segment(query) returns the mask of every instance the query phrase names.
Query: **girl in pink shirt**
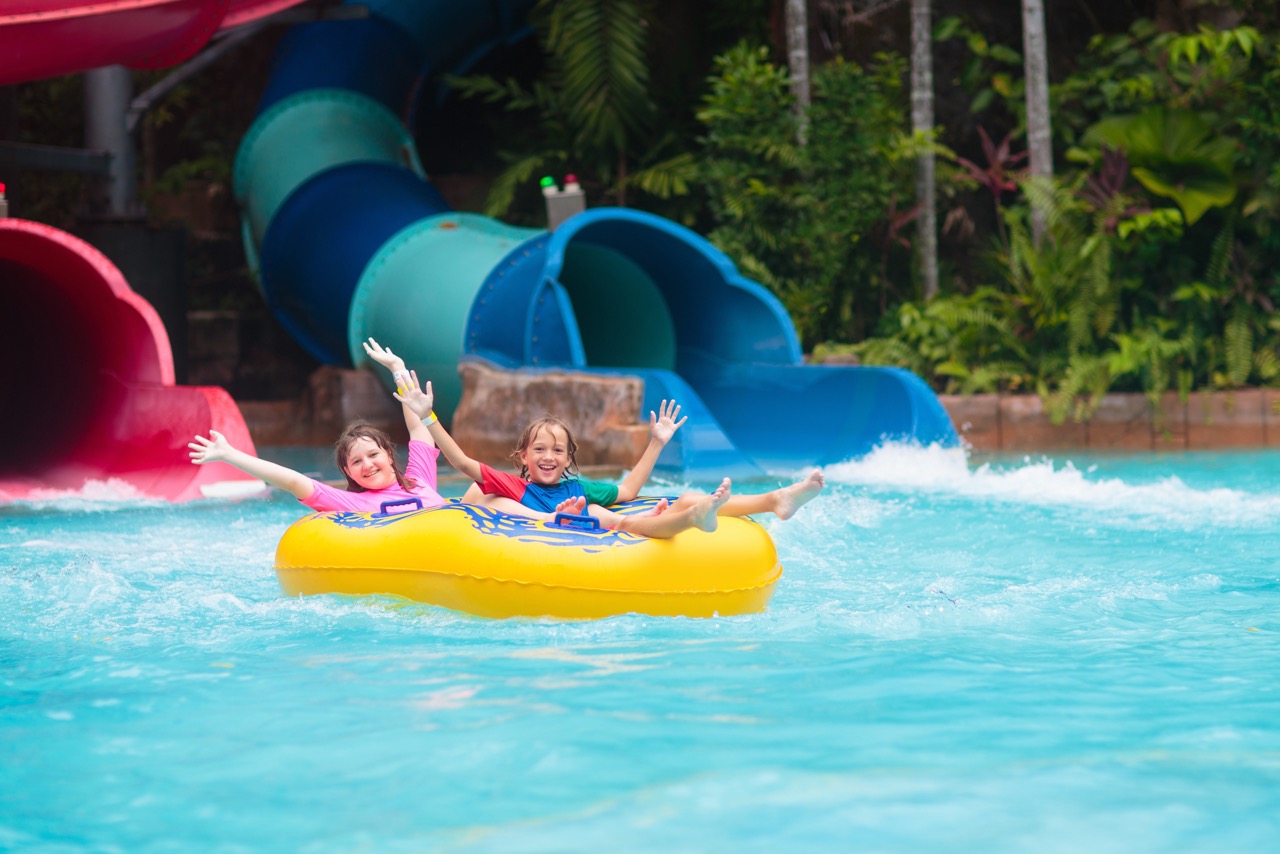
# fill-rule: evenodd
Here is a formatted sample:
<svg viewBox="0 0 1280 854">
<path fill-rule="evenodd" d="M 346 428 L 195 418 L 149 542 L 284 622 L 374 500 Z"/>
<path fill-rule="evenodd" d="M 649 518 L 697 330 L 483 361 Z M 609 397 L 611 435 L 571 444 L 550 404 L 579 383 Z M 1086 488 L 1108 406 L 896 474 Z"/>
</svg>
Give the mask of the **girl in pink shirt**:
<svg viewBox="0 0 1280 854">
<path fill-rule="evenodd" d="M 220 432 L 211 431 L 208 438 L 198 435 L 189 446 L 192 463 L 225 462 L 261 479 L 272 486 L 290 493 L 307 506 L 318 511 L 348 510 L 378 512 L 386 502 L 419 499 L 426 510 L 446 504 L 437 491 L 437 463 L 439 452 L 429 431 L 410 408 L 402 407 L 410 436 L 408 467 L 402 470 L 395 456 L 395 447 L 387 433 L 364 422 L 353 423 L 340 436 L 335 446 L 335 460 L 347 481 L 347 490 L 337 489 L 284 466 L 261 459 L 232 447 Z"/>
</svg>

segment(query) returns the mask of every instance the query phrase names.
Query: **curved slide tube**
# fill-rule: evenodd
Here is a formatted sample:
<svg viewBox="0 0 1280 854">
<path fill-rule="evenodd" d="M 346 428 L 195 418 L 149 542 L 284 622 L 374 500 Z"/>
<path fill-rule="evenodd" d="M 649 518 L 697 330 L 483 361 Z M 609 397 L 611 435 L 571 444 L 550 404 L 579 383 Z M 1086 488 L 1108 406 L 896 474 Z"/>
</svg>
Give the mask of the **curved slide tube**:
<svg viewBox="0 0 1280 854">
<path fill-rule="evenodd" d="M 146 496 L 180 501 L 204 496 L 238 494 L 260 490 L 262 483 L 225 464 L 197 467 L 190 464 L 186 446 L 192 435 L 216 428 L 242 449 L 254 447 L 240 411 L 227 393 L 218 387 L 176 387 L 169 337 L 153 307 L 129 288 L 118 268 L 92 246 L 56 228 L 19 219 L 0 219 L 0 283 L 10 320 L 0 340 L 0 358 L 6 366 L 0 390 L 8 414 L 0 428 L 0 502 L 42 497 L 63 490 L 79 490 L 92 481 L 119 481 Z"/>
<path fill-rule="evenodd" d="M 58 229 L 21 219 L 0 218 L 0 294 L 8 320 L 0 342 L 0 359 L 5 366 L 0 391 L 7 415 L 0 429 L 0 503 L 81 490 L 91 483 L 120 484 L 140 495 L 179 501 L 203 496 L 240 494 L 262 490 L 264 484 L 225 464 L 191 466 L 185 446 L 194 433 L 217 429 L 242 448 L 254 448 L 239 408 L 222 388 L 176 386 L 170 340 L 154 308 L 131 289 L 117 267 L 91 245 Z M 0 85 L 78 72 L 111 63 L 149 69 L 175 64 L 195 55 L 216 33 L 297 4 L 299 0 L 11 0 L 0 7 Z"/>
<path fill-rule="evenodd" d="M 740 275 L 730 260 L 701 237 L 670 221 L 628 209 L 594 209 L 572 217 L 553 232 L 510 227 L 478 215 L 452 212 L 426 179 L 401 116 L 405 104 L 429 110 L 443 75 L 464 73 L 486 52 L 522 37 L 521 22 L 531 0 L 426 0 L 413 4 L 371 0 L 367 19 L 301 25 L 282 40 L 260 114 L 236 156 L 235 191 L 243 213 L 246 252 L 267 300 L 283 323 L 319 360 L 360 366 L 366 360 L 359 343 L 371 335 L 392 346 L 435 383 L 438 411 L 448 419 L 462 394 L 456 368 L 462 358 L 483 358 L 507 368 L 555 368 L 639 375 L 646 381 L 642 413 L 674 395 L 692 418 L 665 451 L 658 468 L 691 476 L 727 474 L 745 476 L 849 459 L 890 438 L 955 445 L 959 439 L 934 393 L 913 374 L 898 369 L 804 366 L 794 326 L 776 297 Z"/>
</svg>

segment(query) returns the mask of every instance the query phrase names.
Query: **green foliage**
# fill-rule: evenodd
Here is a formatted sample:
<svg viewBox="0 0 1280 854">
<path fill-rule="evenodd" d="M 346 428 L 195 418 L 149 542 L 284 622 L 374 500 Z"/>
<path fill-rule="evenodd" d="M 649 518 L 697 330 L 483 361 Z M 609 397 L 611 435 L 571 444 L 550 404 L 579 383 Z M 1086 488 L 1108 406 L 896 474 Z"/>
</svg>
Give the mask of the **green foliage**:
<svg viewBox="0 0 1280 854">
<path fill-rule="evenodd" d="M 1153 107 L 1139 114 L 1110 117 L 1095 124 L 1086 132 L 1082 143 L 1087 146 L 1107 146 L 1124 152 L 1133 168 L 1133 175 L 1151 192 L 1174 200 L 1180 207 L 1188 225 L 1193 225 L 1209 208 L 1229 205 L 1235 198 L 1237 187 L 1234 177 L 1235 154 L 1238 147 L 1237 140 L 1217 134 L 1205 119 L 1192 110 L 1160 107 Z"/>
<path fill-rule="evenodd" d="M 646 5 L 635 0 L 541 0 L 531 17 L 547 56 L 547 73 L 528 86 L 513 79 L 500 80 L 484 75 L 451 79 L 449 83 L 465 97 L 478 98 L 529 118 L 526 132 L 517 147 L 501 153 L 506 166 L 491 186 L 485 213 L 501 217 L 511 209 L 520 190 L 535 184 L 537 175 L 574 171 L 582 182 L 620 198 L 623 194 L 633 152 L 646 149 L 645 134 L 654 123 L 655 106 L 649 92 Z"/>
<path fill-rule="evenodd" d="M 147 187 L 147 194 L 173 194 L 180 193 L 193 181 L 231 185 L 231 164 L 225 154 L 219 151 L 214 151 L 198 159 L 181 161 L 167 169 L 157 180 Z"/>
<path fill-rule="evenodd" d="M 1207 116 L 1238 115 L 1241 100 L 1246 94 L 1246 82 L 1258 62 L 1258 57 L 1270 49 L 1258 31 L 1250 26 L 1218 31 L 1203 28 L 1193 35 L 1159 31 L 1151 21 L 1138 19 L 1126 34 L 1100 34 L 1093 39 L 1077 70 L 1053 88 L 1055 132 L 1069 144 L 1077 144 L 1085 130 L 1100 119 L 1116 114 L 1137 113 L 1154 106 L 1195 110 Z M 1211 123 L 1220 131 L 1231 130 L 1211 118 Z"/>
<path fill-rule="evenodd" d="M 545 45 L 553 60 L 553 78 L 561 95 L 568 126 L 574 130 L 573 148 L 624 152 L 632 138 L 642 133 L 654 118 L 654 107 L 648 92 L 649 70 L 646 54 L 646 29 L 641 4 L 631 0 L 540 0 L 538 11 L 545 15 Z"/>
<path fill-rule="evenodd" d="M 942 392 L 1038 391 L 1055 419 L 1089 418 L 1107 391 L 1144 391 L 1154 403 L 1169 389 L 1228 388 L 1280 380 L 1280 322 L 1273 309 L 1280 296 L 1280 230 L 1271 225 L 1280 215 L 1280 75 L 1272 36 L 1250 27 L 1178 35 L 1138 21 L 1128 34 L 1097 37 L 1080 69 L 1055 88 L 1055 132 L 1072 147 L 1067 160 L 1077 165 L 1050 182 L 1025 180 L 1014 168 L 1023 154 L 1011 146 L 1016 130 L 998 144 L 984 137 L 985 165 L 946 154 L 970 189 L 985 187 L 994 202 L 998 237 L 975 287 L 955 289 L 924 305 L 888 288 L 889 267 L 873 260 L 893 257 L 897 199 L 912 197 L 904 178 L 911 145 L 887 131 L 899 114 L 879 125 L 875 105 L 836 100 L 849 122 L 829 141 L 833 152 L 844 139 L 859 138 L 860 173 L 875 172 L 877 180 L 841 184 L 830 162 L 795 144 L 794 113 L 784 70 L 770 63 L 765 52 L 741 48 L 723 57 L 705 107 L 708 192 L 718 227 L 712 237 L 752 276 L 779 292 L 806 340 L 825 338 L 814 354 L 853 353 L 865 364 L 894 364 L 913 370 Z M 937 39 L 963 39 L 973 56 L 961 74 L 979 112 L 1002 103 L 1015 118 L 1021 117 L 1020 56 L 947 18 L 935 30 Z M 1042 213 L 1049 233 L 1037 243 L 1029 227 L 1032 207 Z M 854 268 L 863 273 L 858 287 L 841 290 L 837 283 Z M 849 219 L 840 199 L 857 199 L 865 219 Z M 874 335 L 859 341 L 866 319 L 879 313 Z M 815 96 L 812 127 L 824 127 L 818 117 L 823 101 Z M 897 102 L 885 86 L 885 117 Z M 876 312 L 876 296 L 897 308 Z"/>
<path fill-rule="evenodd" d="M 715 226 L 709 238 L 736 260 L 742 270 L 776 292 L 791 313 L 803 341 L 855 340 L 882 309 L 892 287 L 888 265 L 898 243 L 895 199 L 910 197 L 912 140 L 903 134 L 902 81 L 905 69 L 900 59 L 883 56 L 867 69 L 839 60 L 814 69 L 806 145 L 798 145 L 795 106 L 786 70 L 770 61 L 767 50 L 742 44 L 720 57 L 699 117 L 705 126 L 701 178 Z"/>
<path fill-rule="evenodd" d="M 1004 211 L 1009 241 L 993 255 L 996 268 L 1004 272 L 1004 287 L 982 286 L 971 295 L 946 295 L 921 308 L 909 303 L 898 310 L 900 328 L 890 334 L 911 343 L 928 368 L 920 373 L 950 391 L 1041 389 L 1048 394 L 1073 399 L 1081 389 L 1095 389 L 1108 380 L 1104 365 L 1092 359 L 1099 343 L 1110 335 L 1119 317 L 1121 296 L 1130 283 L 1113 279 L 1111 242 L 1105 236 L 1105 219 L 1072 192 L 1040 180 L 1024 182 L 1024 193 L 1044 213 L 1049 235 L 1037 245 L 1032 237 L 1027 208 L 1016 208 Z M 874 361 L 884 345 L 865 341 L 866 349 L 858 351 L 865 361 Z M 918 317 L 934 324 L 921 326 Z"/>
<path fill-rule="evenodd" d="M 818 356 L 833 352 L 852 352 L 864 363 L 897 365 L 916 372 L 941 390 L 951 393 L 972 393 L 1024 388 L 1032 378 L 1026 368 L 1031 356 L 1018 332 L 1018 321 L 1006 296 L 995 288 L 983 287 L 968 295 L 945 294 L 925 304 L 910 302 L 902 304 L 893 315 L 882 319 L 881 334 L 849 346 L 835 347 L 828 344 L 814 350 Z"/>
<path fill-rule="evenodd" d="M 1023 61 L 1021 53 L 1010 46 L 990 41 L 985 35 L 975 30 L 958 17 L 950 16 L 940 20 L 934 28 L 933 39 L 938 44 L 953 40 L 963 41 L 969 56 L 960 71 L 957 82 L 964 91 L 972 93 L 969 110 L 973 115 L 985 113 L 998 105 L 1005 107 L 1010 114 L 1021 119 L 1024 113 L 1021 107 L 1026 92 L 1022 73 Z"/>
<path fill-rule="evenodd" d="M 969 293 L 945 293 L 927 306 L 908 301 L 882 319 L 875 336 L 846 348 L 867 363 L 897 364 L 920 373 L 940 391 L 1037 390 L 1054 419 L 1087 419 L 1107 391 L 1143 391 L 1155 404 L 1169 389 L 1228 388 L 1280 381 L 1280 277 L 1280 228 L 1280 65 L 1273 33 L 1249 26 L 1184 34 L 1159 32 L 1150 22 L 1139 21 L 1125 34 L 1096 36 L 1076 70 L 1053 88 L 1054 130 L 1075 168 L 1058 172 L 1054 183 L 1019 181 L 1020 200 L 1009 191 L 1011 149 L 984 141 L 988 165 L 957 160 L 975 182 L 992 192 L 1000 235 L 978 286 Z M 939 37 L 964 38 L 973 56 L 965 70 L 975 109 L 988 110 L 1000 100 L 1018 116 L 1020 92 L 1000 84 L 999 69 L 1013 60 L 950 19 L 939 26 Z M 1037 243 L 1029 226 L 1032 207 L 1043 214 L 1049 233 Z"/>
<path fill-rule="evenodd" d="M 1007 250 L 997 250 L 991 258 L 1005 280 L 1000 287 L 983 286 L 969 295 L 947 294 L 924 307 L 910 302 L 898 308 L 895 327 L 882 322 L 879 336 L 850 347 L 866 364 L 895 364 L 916 371 L 942 391 L 954 392 L 1033 389 L 1043 396 L 1052 419 L 1088 419 L 1107 391 L 1143 391 L 1155 403 L 1173 386 L 1184 395 L 1193 388 L 1235 388 L 1251 382 L 1272 383 L 1280 376 L 1280 327 L 1269 292 L 1257 286 L 1239 244 L 1235 216 L 1229 216 L 1214 235 L 1200 277 L 1185 282 L 1165 296 L 1151 290 L 1143 280 L 1126 274 L 1134 257 L 1176 243 L 1162 227 L 1124 227 L 1151 215 L 1141 212 L 1113 223 L 1114 204 L 1098 195 L 1073 192 L 1060 178 L 1057 184 L 1029 180 L 1022 185 L 1027 200 L 1044 212 L 1049 234 L 1038 246 L 1030 235 L 1028 208 L 1021 205 L 1004 211 L 1009 236 Z"/>
<path fill-rule="evenodd" d="M 628 186 L 632 186 L 660 199 L 669 199 L 690 194 L 692 185 L 699 180 L 700 174 L 697 161 L 691 152 L 682 152 L 670 158 L 634 172 L 627 179 Z"/>
</svg>

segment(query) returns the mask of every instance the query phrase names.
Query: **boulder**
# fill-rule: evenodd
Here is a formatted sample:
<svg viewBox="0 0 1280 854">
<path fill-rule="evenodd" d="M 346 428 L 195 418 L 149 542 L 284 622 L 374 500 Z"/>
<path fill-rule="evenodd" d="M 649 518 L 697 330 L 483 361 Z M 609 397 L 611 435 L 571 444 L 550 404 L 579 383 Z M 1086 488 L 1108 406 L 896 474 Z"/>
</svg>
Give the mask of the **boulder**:
<svg viewBox="0 0 1280 854">
<path fill-rule="evenodd" d="M 529 369 L 506 371 L 481 362 L 467 361 L 458 365 L 464 391 L 454 416 L 451 433 L 468 454 L 504 470 L 511 466 L 510 455 L 527 423 L 548 413 L 568 423 L 578 447 L 576 458 L 579 465 L 630 468 L 642 453 L 649 439 L 648 424 L 636 422 L 643 395 L 643 382 L 639 377 L 607 376 L 559 370 Z"/>
</svg>

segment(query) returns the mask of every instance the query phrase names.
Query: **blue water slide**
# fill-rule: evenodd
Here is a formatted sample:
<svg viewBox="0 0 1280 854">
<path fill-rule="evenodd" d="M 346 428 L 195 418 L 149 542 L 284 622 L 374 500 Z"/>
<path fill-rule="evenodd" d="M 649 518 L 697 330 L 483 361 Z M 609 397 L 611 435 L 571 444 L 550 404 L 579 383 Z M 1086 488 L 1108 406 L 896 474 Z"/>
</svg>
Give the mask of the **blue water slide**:
<svg viewBox="0 0 1280 854">
<path fill-rule="evenodd" d="M 534 0 L 372 0 L 366 18 L 305 23 L 283 37 L 259 114 L 238 151 L 234 177 L 248 259 L 268 303 L 286 328 L 317 358 L 329 364 L 359 365 L 367 360 L 360 345 L 369 335 L 391 345 L 435 384 L 438 412 L 448 421 L 462 393 L 456 365 L 464 359 L 484 359 L 505 368 L 554 368 L 642 377 L 646 386 L 639 421 L 664 398 L 678 399 L 691 419 L 664 452 L 658 468 L 689 477 L 746 476 L 836 462 L 865 453 L 888 438 L 955 445 L 956 433 L 934 393 L 910 372 L 890 368 L 805 366 L 794 325 L 776 297 L 743 276 L 726 256 L 697 234 L 666 219 L 626 208 L 595 208 L 573 216 L 552 232 L 509 226 L 488 217 L 452 211 L 424 174 L 407 128 L 439 102 L 445 75 L 466 73 L 483 55 L 528 36 L 523 19 Z"/>
</svg>

